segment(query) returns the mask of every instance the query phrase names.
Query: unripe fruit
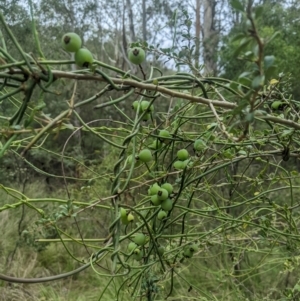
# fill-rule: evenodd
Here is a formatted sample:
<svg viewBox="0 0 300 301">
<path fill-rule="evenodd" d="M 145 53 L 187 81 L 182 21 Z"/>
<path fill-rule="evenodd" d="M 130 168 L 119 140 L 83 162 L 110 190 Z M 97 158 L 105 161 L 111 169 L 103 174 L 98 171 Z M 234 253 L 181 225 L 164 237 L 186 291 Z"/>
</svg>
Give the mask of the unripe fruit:
<svg viewBox="0 0 300 301">
<path fill-rule="evenodd" d="M 129 252 L 131 252 L 137 248 L 137 244 L 133 242 L 131 242 L 129 243 L 127 248 Z"/>
<path fill-rule="evenodd" d="M 151 118 L 151 113 L 147 113 L 143 116 L 142 121 L 146 122 L 147 121 Z"/>
<path fill-rule="evenodd" d="M 127 225 L 134 220 L 134 216 L 130 213 L 128 214 L 125 215 L 127 216 L 121 216 L 121 222 L 125 225 Z"/>
<path fill-rule="evenodd" d="M 160 210 L 158 213 L 157 218 L 160 220 L 162 220 L 167 217 L 167 212 L 163 210 Z"/>
<path fill-rule="evenodd" d="M 150 150 L 148 149 L 145 149 L 141 150 L 138 156 L 138 158 L 141 162 L 146 163 L 152 161 L 153 157 L 152 159 L 152 154 Z"/>
<path fill-rule="evenodd" d="M 149 112 L 149 113 L 154 111 L 154 108 L 153 103 L 150 107 L 150 103 L 149 101 L 145 101 L 145 100 L 141 102 L 141 107 L 142 111 L 146 111 Z"/>
<path fill-rule="evenodd" d="M 161 187 L 156 183 L 154 183 L 148 190 L 148 195 L 153 195 L 157 194 L 157 193 Z"/>
<path fill-rule="evenodd" d="M 190 166 L 192 163 L 193 162 L 189 160 L 191 159 L 187 159 L 187 160 L 182 161 L 182 165 L 183 169 Z"/>
<path fill-rule="evenodd" d="M 195 151 L 201 151 L 205 150 L 206 146 L 206 144 L 203 140 L 199 139 L 197 139 L 194 143 L 194 147 L 193 147 Z"/>
<path fill-rule="evenodd" d="M 135 110 L 133 111 L 137 111 L 139 103 L 140 102 L 136 100 L 136 102 L 135 100 L 132 104 L 132 108 Z"/>
<path fill-rule="evenodd" d="M 189 246 L 190 250 L 190 251 L 194 253 L 194 252 L 198 251 L 198 245 L 194 243 Z"/>
<path fill-rule="evenodd" d="M 132 252 L 134 253 L 132 257 L 137 261 L 140 261 L 143 257 L 143 251 L 137 248 L 138 249 L 136 249 Z"/>
<path fill-rule="evenodd" d="M 162 144 L 161 141 L 157 140 L 153 141 L 149 146 L 150 149 L 156 150 L 160 148 Z"/>
<path fill-rule="evenodd" d="M 272 110 L 281 110 L 283 108 L 284 104 L 283 102 L 279 101 L 274 101 L 271 106 Z"/>
<path fill-rule="evenodd" d="M 184 249 L 184 253 L 183 254 L 185 258 L 191 258 L 193 256 L 193 252 L 191 251 L 189 247 L 185 247 Z"/>
<path fill-rule="evenodd" d="M 127 216 L 127 220 L 128 222 L 132 222 L 134 219 L 134 217 L 130 212 Z"/>
<path fill-rule="evenodd" d="M 168 130 L 160 130 L 159 134 L 159 138 L 162 142 L 167 143 L 171 140 L 167 138 L 172 138 L 172 136 Z"/>
<path fill-rule="evenodd" d="M 137 234 L 136 234 L 133 240 L 135 241 L 133 242 L 140 246 L 143 246 L 146 242 L 146 237 L 143 233 L 139 233 Z"/>
<path fill-rule="evenodd" d="M 169 183 L 165 183 L 160 187 L 166 189 L 168 191 L 169 195 L 173 192 L 173 186 Z"/>
<path fill-rule="evenodd" d="M 163 188 L 160 188 L 157 193 L 158 199 L 162 201 L 166 200 L 168 198 L 169 194 L 167 190 Z"/>
<path fill-rule="evenodd" d="M 183 161 L 189 158 L 189 154 L 187 150 L 186 149 L 182 149 L 177 152 L 177 156 L 179 160 Z"/>
<path fill-rule="evenodd" d="M 120 208 L 120 216 L 121 218 L 125 218 L 125 216 L 127 220 L 127 214 L 126 209 L 122 208 Z"/>
<path fill-rule="evenodd" d="M 165 249 L 163 246 L 159 246 L 158 249 L 158 253 L 161 257 L 164 253 L 165 251 Z"/>
<path fill-rule="evenodd" d="M 173 167 L 177 170 L 181 170 L 184 169 L 184 165 L 183 161 L 176 161 L 173 163 Z"/>
<path fill-rule="evenodd" d="M 62 46 L 64 50 L 70 52 L 74 52 L 78 51 L 81 47 L 82 45 L 82 41 L 80 37 L 80 36 L 75 33 L 66 33 L 62 38 Z"/>
<path fill-rule="evenodd" d="M 93 58 L 92 54 L 88 49 L 82 48 L 75 53 L 75 61 L 76 65 L 80 67 L 89 68 L 93 62 Z"/>
<path fill-rule="evenodd" d="M 142 48 L 138 47 L 133 47 L 135 48 L 130 48 L 128 52 L 128 57 L 131 63 L 138 65 L 142 63 L 145 59 L 145 52 Z"/>
<path fill-rule="evenodd" d="M 168 198 L 169 199 L 164 200 L 161 204 L 161 208 L 166 211 L 170 211 L 171 210 L 173 206 L 173 202 L 172 200 Z"/>
<path fill-rule="evenodd" d="M 162 200 L 159 199 L 157 193 L 156 195 L 152 195 L 151 198 L 151 203 L 155 206 L 157 206 L 161 205 L 162 201 Z"/>
</svg>

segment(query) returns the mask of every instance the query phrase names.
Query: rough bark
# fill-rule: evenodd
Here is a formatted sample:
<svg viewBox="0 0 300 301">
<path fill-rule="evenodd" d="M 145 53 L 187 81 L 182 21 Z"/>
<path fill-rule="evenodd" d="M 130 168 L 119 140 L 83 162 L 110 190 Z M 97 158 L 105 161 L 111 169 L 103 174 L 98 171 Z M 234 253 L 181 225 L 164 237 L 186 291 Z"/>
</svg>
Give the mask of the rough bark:
<svg viewBox="0 0 300 301">
<path fill-rule="evenodd" d="M 195 47 L 195 65 L 197 69 L 199 68 L 200 52 L 200 46 L 201 28 L 201 8 L 202 0 L 196 0 L 196 9 L 195 13 L 196 17 L 195 30 L 196 34 Z"/>
<path fill-rule="evenodd" d="M 216 55 L 219 37 L 215 27 L 215 22 L 216 22 L 215 18 L 216 14 L 215 15 L 216 0 L 204 0 L 204 5 L 203 28 L 203 55 L 205 67 L 205 73 L 212 74 L 216 74 L 217 70 L 217 64 Z"/>
</svg>

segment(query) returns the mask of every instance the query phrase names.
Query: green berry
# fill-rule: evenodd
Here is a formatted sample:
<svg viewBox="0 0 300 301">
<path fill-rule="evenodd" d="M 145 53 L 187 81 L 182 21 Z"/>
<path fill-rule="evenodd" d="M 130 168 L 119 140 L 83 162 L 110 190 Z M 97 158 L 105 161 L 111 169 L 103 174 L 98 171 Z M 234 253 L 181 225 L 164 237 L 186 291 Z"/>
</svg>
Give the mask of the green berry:
<svg viewBox="0 0 300 301">
<path fill-rule="evenodd" d="M 133 252 L 133 257 L 132 255 L 133 259 L 135 259 L 136 261 L 140 261 L 143 257 L 143 251 L 137 248 L 137 250 L 136 248 Z"/>
<path fill-rule="evenodd" d="M 143 115 L 142 121 L 146 122 L 151 119 L 151 113 L 145 113 L 147 114 Z"/>
<path fill-rule="evenodd" d="M 198 245 L 194 243 L 189 246 L 190 250 L 190 251 L 194 253 L 194 252 L 198 251 Z"/>
<path fill-rule="evenodd" d="M 160 130 L 159 134 L 159 138 L 162 142 L 166 143 L 170 142 L 170 139 L 168 138 L 172 138 L 172 136 L 168 130 Z"/>
<path fill-rule="evenodd" d="M 134 217 L 130 212 L 127 216 L 127 218 L 128 222 L 132 222 L 134 219 Z"/>
<path fill-rule="evenodd" d="M 152 195 L 150 201 L 151 199 L 151 203 L 155 206 L 159 206 L 162 202 L 163 201 L 159 199 L 157 193 L 156 195 Z"/>
<path fill-rule="evenodd" d="M 153 158 L 152 155 L 151 151 L 148 149 L 144 149 L 142 150 L 141 150 L 138 156 L 138 158 L 141 162 L 146 163 L 152 161 Z"/>
<path fill-rule="evenodd" d="M 166 200 L 168 198 L 169 194 L 167 190 L 163 188 L 160 188 L 157 193 L 158 199 L 162 201 Z"/>
<path fill-rule="evenodd" d="M 163 188 L 167 190 L 169 194 L 170 195 L 173 191 L 173 186 L 169 183 L 165 183 L 161 185 L 161 188 Z"/>
<path fill-rule="evenodd" d="M 159 246 L 158 249 L 158 253 L 161 257 L 164 253 L 165 251 L 165 249 L 163 246 Z"/>
<path fill-rule="evenodd" d="M 137 244 L 133 242 L 131 242 L 129 243 L 127 248 L 129 252 L 131 252 L 137 248 Z"/>
<path fill-rule="evenodd" d="M 80 67 L 89 68 L 93 62 L 93 58 L 92 54 L 88 49 L 82 48 L 75 53 L 75 61 L 76 65 Z"/>
<path fill-rule="evenodd" d="M 150 102 L 148 101 L 142 101 L 141 104 L 141 108 L 143 112 L 145 111 L 149 112 L 149 113 L 154 111 L 154 107 L 152 104 L 150 107 Z"/>
<path fill-rule="evenodd" d="M 167 212 L 163 210 L 160 210 L 158 213 L 157 218 L 160 220 L 162 220 L 167 217 Z"/>
<path fill-rule="evenodd" d="M 189 154 L 187 150 L 186 149 L 182 149 L 178 151 L 177 154 L 177 158 L 182 161 L 183 161 L 189 158 Z"/>
<path fill-rule="evenodd" d="M 135 241 L 133 242 L 140 246 L 143 246 L 146 242 L 146 237 L 143 233 L 139 233 L 137 234 L 136 234 L 133 240 Z"/>
<path fill-rule="evenodd" d="M 193 255 L 193 253 L 188 246 L 184 248 L 184 253 L 183 254 L 185 258 L 191 258 Z"/>
<path fill-rule="evenodd" d="M 183 162 L 185 161 L 176 161 L 173 163 L 173 167 L 177 170 L 181 170 L 184 169 L 184 163 Z"/>
<path fill-rule="evenodd" d="M 173 205 L 173 201 L 169 198 L 165 200 L 161 203 L 161 208 L 166 211 L 170 211 L 172 209 Z"/>
<path fill-rule="evenodd" d="M 156 183 L 154 183 L 148 190 L 148 195 L 153 195 L 157 194 L 157 193 L 161 187 Z"/>
<path fill-rule="evenodd" d="M 136 100 L 136 102 L 135 100 L 132 104 L 132 108 L 135 110 L 133 111 L 137 111 L 139 103 L 140 102 Z"/>
<path fill-rule="evenodd" d="M 157 140 L 153 141 L 149 146 L 150 149 L 156 150 L 160 148 L 162 144 L 161 141 Z"/>
<path fill-rule="evenodd" d="M 82 45 L 82 41 L 80 37 L 80 36 L 75 33 L 66 33 L 62 38 L 62 46 L 65 51 L 72 52 L 76 52 L 80 49 Z"/>
<path fill-rule="evenodd" d="M 131 63 L 138 65 L 142 63 L 145 59 L 145 52 L 142 48 L 138 47 L 133 47 L 135 48 L 130 48 L 128 52 L 128 59 L 129 59 Z"/>
<path fill-rule="evenodd" d="M 120 216 L 121 218 L 125 218 L 125 216 L 127 220 L 127 214 L 126 209 L 122 208 L 120 208 Z"/>
<path fill-rule="evenodd" d="M 197 139 L 194 143 L 194 147 L 193 147 L 195 151 L 202 151 L 206 149 L 206 144 L 203 140 L 199 139 Z"/>
<path fill-rule="evenodd" d="M 284 104 L 283 102 L 279 101 L 274 101 L 271 106 L 272 110 L 281 110 Z"/>
</svg>

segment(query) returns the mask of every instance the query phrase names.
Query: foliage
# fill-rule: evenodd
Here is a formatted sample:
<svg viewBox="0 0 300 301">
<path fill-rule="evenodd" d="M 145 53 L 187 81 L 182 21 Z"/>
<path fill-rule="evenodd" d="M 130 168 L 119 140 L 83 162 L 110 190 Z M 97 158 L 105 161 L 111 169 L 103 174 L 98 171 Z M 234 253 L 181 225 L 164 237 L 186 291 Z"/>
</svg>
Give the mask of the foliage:
<svg viewBox="0 0 300 301">
<path fill-rule="evenodd" d="M 94 54 L 94 63 L 88 68 L 74 67 L 74 59 L 49 58 L 44 51 L 34 20 L 31 24 L 34 44 L 39 56 L 27 51 L 0 14 L 0 21 L 2 25 L 0 79 L 2 104 L 0 153 L 3 171 L 14 158 L 36 173 L 56 180 L 56 188 L 46 194 L 42 188 L 38 194 L 25 193 L 21 186 L 14 187 L 3 180 L 0 185 L 3 201 L 0 212 L 7 219 L 9 214 L 19 215 L 19 226 L 15 233 L 9 233 L 15 241 L 15 250 L 28 248 L 43 267 L 37 271 L 29 268 L 11 276 L 2 263 L 0 279 L 9 282 L 34 284 L 46 281 L 71 279 L 75 281 L 85 272 L 94 286 L 98 300 L 141 300 L 184 299 L 194 300 L 295 300 L 299 295 L 298 273 L 299 269 L 299 205 L 298 201 L 299 189 L 298 156 L 299 138 L 298 105 L 289 94 L 289 79 L 282 74 L 277 76 L 279 68 L 273 52 L 266 52 L 272 40 L 265 27 L 263 38 L 258 30 L 262 10 L 233 0 L 234 8 L 239 10 L 246 21 L 244 31 L 235 36 L 235 57 L 240 56 L 249 63 L 235 81 L 219 77 L 201 77 L 191 58 L 193 51 L 192 38 L 183 35 L 188 41 L 187 56 L 174 52 L 179 46 L 167 49 L 137 42 L 131 45 L 143 48 L 155 56 L 163 57 L 192 72 L 174 72 L 166 74 L 159 67 L 140 64 L 136 75 L 128 66 L 122 69 L 100 61 Z M 43 298 L 59 298 L 54 291 L 47 291 Z M 19 176 L 19 181 L 24 187 L 30 178 Z M 190 28 L 190 23 L 186 22 L 186 33 Z M 57 138 L 60 146 L 52 146 Z M 59 167 L 50 169 L 54 161 Z M 58 249 L 60 257 L 54 257 Z M 16 262 L 14 255 L 11 262 Z"/>
</svg>

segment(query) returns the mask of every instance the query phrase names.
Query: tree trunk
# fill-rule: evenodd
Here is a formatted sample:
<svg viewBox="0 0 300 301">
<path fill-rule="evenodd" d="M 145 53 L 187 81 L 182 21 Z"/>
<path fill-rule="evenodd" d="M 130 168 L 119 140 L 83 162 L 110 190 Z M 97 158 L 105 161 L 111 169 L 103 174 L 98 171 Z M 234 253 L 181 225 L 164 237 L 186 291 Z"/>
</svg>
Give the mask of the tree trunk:
<svg viewBox="0 0 300 301">
<path fill-rule="evenodd" d="M 196 17 L 195 30 L 196 34 L 195 45 L 195 65 L 197 69 L 199 68 L 200 50 L 200 44 L 201 26 L 201 22 L 200 17 L 201 19 L 200 12 L 201 8 L 202 0 L 196 0 L 196 9 L 195 13 Z"/>
<path fill-rule="evenodd" d="M 146 9 L 146 0 L 142 0 L 142 25 L 143 41 L 146 42 L 147 40 L 147 35 L 146 26 L 147 22 Z"/>
<path fill-rule="evenodd" d="M 204 0 L 204 7 L 203 30 L 203 44 L 204 50 L 203 57 L 204 55 L 205 73 L 208 74 L 215 74 L 217 71 L 217 58 L 216 56 L 219 36 L 215 28 L 215 14 L 216 0 Z"/>
<path fill-rule="evenodd" d="M 131 42 L 135 42 L 136 40 L 135 32 L 134 27 L 133 14 L 131 2 L 130 0 L 126 0 L 126 3 L 128 12 L 129 22 L 129 26 L 130 32 Z"/>
</svg>

